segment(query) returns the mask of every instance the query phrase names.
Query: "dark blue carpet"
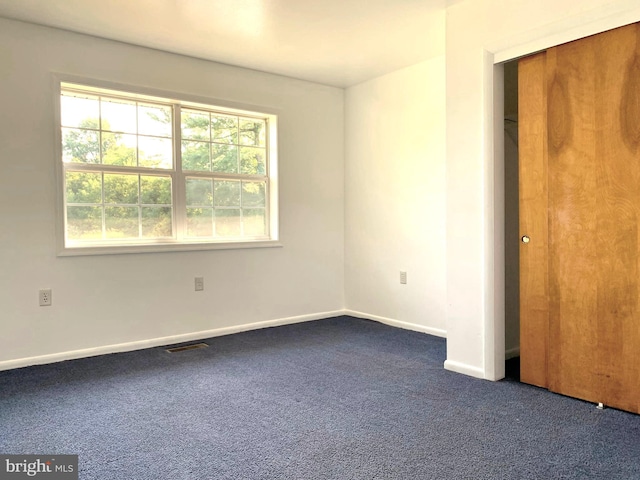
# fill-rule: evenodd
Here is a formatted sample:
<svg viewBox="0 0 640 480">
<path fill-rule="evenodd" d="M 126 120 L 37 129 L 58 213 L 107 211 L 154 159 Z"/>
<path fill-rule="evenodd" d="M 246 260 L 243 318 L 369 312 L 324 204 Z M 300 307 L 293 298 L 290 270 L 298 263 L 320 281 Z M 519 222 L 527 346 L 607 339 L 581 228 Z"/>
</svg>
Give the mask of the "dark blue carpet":
<svg viewBox="0 0 640 480">
<path fill-rule="evenodd" d="M 159 348 L 0 372 L 0 454 L 79 454 L 80 479 L 368 479 L 640 479 L 640 416 L 611 409 L 597 410 L 593 405 L 508 380 L 492 383 L 444 371 L 445 340 L 350 317 L 336 318 L 207 339 L 210 348 L 170 354 Z"/>
</svg>

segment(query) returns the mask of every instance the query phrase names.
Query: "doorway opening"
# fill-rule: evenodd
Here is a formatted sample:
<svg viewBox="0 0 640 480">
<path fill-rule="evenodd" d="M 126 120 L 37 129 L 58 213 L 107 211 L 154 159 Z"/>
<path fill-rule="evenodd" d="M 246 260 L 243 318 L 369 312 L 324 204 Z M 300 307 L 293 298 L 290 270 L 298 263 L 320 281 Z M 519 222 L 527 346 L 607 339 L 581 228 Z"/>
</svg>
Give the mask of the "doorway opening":
<svg viewBox="0 0 640 480">
<path fill-rule="evenodd" d="M 504 263 L 505 291 L 505 378 L 520 380 L 520 338 L 519 259 L 519 192 L 518 185 L 519 181 L 518 160 L 518 60 L 504 63 L 504 230 L 504 248 L 505 259 Z"/>
</svg>

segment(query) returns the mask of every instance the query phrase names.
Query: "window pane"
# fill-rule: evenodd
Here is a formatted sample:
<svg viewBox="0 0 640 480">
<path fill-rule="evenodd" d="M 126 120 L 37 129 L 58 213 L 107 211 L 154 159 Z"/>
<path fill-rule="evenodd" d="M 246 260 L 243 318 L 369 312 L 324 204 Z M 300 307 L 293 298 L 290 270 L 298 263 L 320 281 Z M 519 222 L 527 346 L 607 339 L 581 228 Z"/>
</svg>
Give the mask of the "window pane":
<svg viewBox="0 0 640 480">
<path fill-rule="evenodd" d="M 215 209 L 215 232 L 217 236 L 232 237 L 239 237 L 241 234 L 241 224 L 240 209 Z"/>
<path fill-rule="evenodd" d="M 213 198 L 212 181 L 207 179 L 200 179 L 188 178 L 186 181 L 186 203 L 190 206 L 212 206 L 213 202 Z"/>
<path fill-rule="evenodd" d="M 213 208 L 187 208 L 187 235 L 191 237 L 211 237 L 213 233 Z"/>
<path fill-rule="evenodd" d="M 172 237 L 172 228 L 171 207 L 142 207 L 141 211 L 142 223 L 142 236 L 155 238 L 162 237 Z"/>
<path fill-rule="evenodd" d="M 233 145 L 215 144 L 211 144 L 211 149 L 213 164 L 213 172 L 234 173 L 238 173 L 238 157 L 237 146 Z"/>
<path fill-rule="evenodd" d="M 168 137 L 172 137 L 172 120 L 171 108 L 168 106 L 152 105 L 138 105 L 138 133 L 147 135 Z"/>
<path fill-rule="evenodd" d="M 80 242 L 88 238 L 87 246 L 148 245 L 156 240 L 158 245 L 186 242 L 231 242 L 266 238 L 269 233 L 271 179 L 267 176 L 270 120 L 268 115 L 175 101 L 169 98 L 143 97 L 134 93 L 62 83 L 60 97 L 60 118 L 63 183 L 65 239 Z"/>
<path fill-rule="evenodd" d="M 69 206 L 67 209 L 67 239 L 74 240 L 102 239 L 102 207 L 87 207 Z"/>
<path fill-rule="evenodd" d="M 101 99 L 101 126 L 102 130 L 107 130 L 112 132 L 137 133 L 136 124 L 136 106 L 135 102 L 128 102 L 123 100 L 107 99 Z"/>
<path fill-rule="evenodd" d="M 182 109 L 181 112 L 181 121 L 182 137 L 186 139 L 204 140 L 209 141 L 210 139 L 210 118 L 208 113 L 201 112 Z"/>
<path fill-rule="evenodd" d="M 100 163 L 100 155 L 99 132 L 79 129 L 62 128 L 63 161 L 66 163 L 85 163 L 96 164 Z"/>
<path fill-rule="evenodd" d="M 104 202 L 107 204 L 138 204 L 138 175 L 110 174 L 104 173 Z"/>
<path fill-rule="evenodd" d="M 266 173 L 265 160 L 265 148 L 245 147 L 240 147 L 240 165 L 241 169 L 240 173 L 245 174 L 256 174 L 263 175 Z"/>
<path fill-rule="evenodd" d="M 214 180 L 214 206 L 240 206 L 240 181 L 230 181 Z"/>
<path fill-rule="evenodd" d="M 66 172 L 65 180 L 66 188 L 66 203 L 102 203 L 102 177 L 101 173 Z"/>
<path fill-rule="evenodd" d="M 182 169 L 185 171 L 191 170 L 192 171 L 210 171 L 209 142 L 182 141 Z"/>
<path fill-rule="evenodd" d="M 172 205 L 171 177 L 149 176 L 140 176 L 140 186 L 141 194 L 140 203 L 145 204 L 159 204 Z"/>
<path fill-rule="evenodd" d="M 98 100 L 96 97 L 79 97 L 72 94 L 63 94 L 61 97 L 61 125 L 67 127 L 95 128 L 97 129 L 99 125 L 98 121 L 100 114 Z M 88 125 L 94 125 L 91 127 Z"/>
<path fill-rule="evenodd" d="M 139 166 L 144 167 L 156 168 L 171 169 L 173 165 L 172 140 L 152 137 L 138 136 L 139 160 Z"/>
<path fill-rule="evenodd" d="M 135 238 L 139 237 L 139 228 L 138 207 L 105 207 L 105 225 L 107 238 Z"/>
<path fill-rule="evenodd" d="M 137 166 L 137 136 L 128 134 L 116 134 L 109 132 L 102 132 L 102 163 L 107 165 L 130 166 Z"/>
<path fill-rule="evenodd" d="M 240 127 L 240 144 L 244 145 L 264 147 L 265 143 L 266 125 L 264 120 L 256 120 L 240 119 L 239 129 Z"/>
<path fill-rule="evenodd" d="M 265 196 L 266 182 L 242 182 L 242 207 L 265 207 Z"/>
<path fill-rule="evenodd" d="M 212 115 L 211 119 L 212 133 L 212 140 L 221 143 L 238 144 L 238 117 L 233 117 L 217 115 Z"/>
<path fill-rule="evenodd" d="M 266 235 L 266 220 L 265 209 L 243 209 L 243 219 L 244 235 L 249 236 L 262 236 Z"/>
</svg>

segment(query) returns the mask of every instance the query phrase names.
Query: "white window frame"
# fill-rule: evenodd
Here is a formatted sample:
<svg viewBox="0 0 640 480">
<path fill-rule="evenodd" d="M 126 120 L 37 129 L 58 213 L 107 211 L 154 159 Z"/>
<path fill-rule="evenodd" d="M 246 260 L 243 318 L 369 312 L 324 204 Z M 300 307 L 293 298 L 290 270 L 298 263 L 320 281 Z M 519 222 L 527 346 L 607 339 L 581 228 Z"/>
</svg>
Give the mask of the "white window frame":
<svg viewBox="0 0 640 480">
<path fill-rule="evenodd" d="M 171 93 L 133 86 L 93 80 L 66 75 L 54 75 L 56 146 L 57 206 L 56 234 L 58 256 L 65 256 L 178 251 L 279 247 L 277 153 L 277 115 L 274 109 L 234 103 L 218 100 Z M 127 100 L 158 103 L 172 106 L 173 122 L 172 140 L 173 144 L 173 169 L 154 169 L 142 167 L 116 167 L 100 164 L 64 164 L 63 159 L 61 112 L 61 91 L 74 88 L 92 94 L 114 95 Z M 66 222 L 65 173 L 68 169 L 94 171 L 172 176 L 172 219 L 173 237 L 158 239 L 96 240 L 84 242 L 74 242 L 67 239 Z M 266 152 L 266 174 L 258 177 L 242 174 L 224 174 L 212 172 L 202 172 L 182 171 L 180 111 L 183 107 L 228 115 L 264 119 L 267 125 Z M 267 235 L 247 238 L 186 237 L 186 178 L 198 177 L 216 179 L 250 180 L 257 179 L 266 181 L 265 211 L 267 216 Z"/>
</svg>

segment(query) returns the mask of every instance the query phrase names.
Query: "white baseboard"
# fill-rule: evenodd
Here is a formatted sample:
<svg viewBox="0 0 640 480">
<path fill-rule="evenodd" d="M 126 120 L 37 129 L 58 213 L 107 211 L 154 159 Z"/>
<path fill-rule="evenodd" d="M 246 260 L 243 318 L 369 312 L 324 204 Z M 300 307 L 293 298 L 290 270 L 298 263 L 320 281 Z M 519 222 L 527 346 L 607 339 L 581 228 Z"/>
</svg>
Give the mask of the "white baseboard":
<svg viewBox="0 0 640 480">
<path fill-rule="evenodd" d="M 482 379 L 485 379 L 484 371 L 480 368 L 469 365 L 459 362 L 451 360 L 446 360 L 444 363 L 444 369 L 455 372 Z"/>
<path fill-rule="evenodd" d="M 4 361 L 0 361 L 0 371 L 14 369 L 34 365 L 46 364 L 101 355 L 132 351 L 199 340 L 214 337 L 271 327 L 298 323 L 345 315 L 372 320 L 395 327 L 419 332 L 441 337 L 446 337 L 446 331 L 444 330 L 392 319 L 357 311 L 344 309 L 283 318 L 209 330 L 176 335 L 83 349 Z"/>
<path fill-rule="evenodd" d="M 35 365 L 46 364 L 75 359 L 115 353 L 131 351 L 186 342 L 265 328 L 316 320 L 343 315 L 345 314 L 343 310 L 331 311 L 283 318 L 247 324 L 177 335 L 97 347 L 38 356 L 5 361 L 0 361 L 0 371 Z"/>
<path fill-rule="evenodd" d="M 379 316 L 357 311 L 345 309 L 343 314 L 355 317 L 367 319 L 375 321 L 392 326 L 404 329 L 425 333 L 436 336 L 446 338 L 446 331 L 441 329 L 434 328 L 393 319 Z"/>
<path fill-rule="evenodd" d="M 505 359 L 507 360 L 520 356 L 520 347 L 518 346 L 509 349 L 505 351 Z"/>
</svg>

